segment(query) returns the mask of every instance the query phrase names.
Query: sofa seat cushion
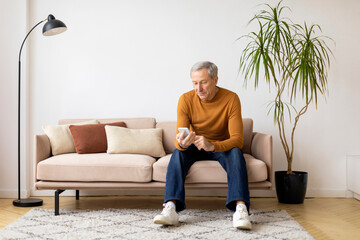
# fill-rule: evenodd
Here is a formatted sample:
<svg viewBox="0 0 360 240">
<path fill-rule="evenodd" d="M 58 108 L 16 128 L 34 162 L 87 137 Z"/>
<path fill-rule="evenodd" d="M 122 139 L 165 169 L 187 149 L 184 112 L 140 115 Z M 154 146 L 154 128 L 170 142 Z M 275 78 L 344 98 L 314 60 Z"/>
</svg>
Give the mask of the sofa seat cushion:
<svg viewBox="0 0 360 240">
<path fill-rule="evenodd" d="M 194 163 L 191 167 L 186 178 L 186 183 L 227 183 L 227 176 L 226 172 L 217 161 L 208 160 L 210 161 L 199 161 Z M 248 154 L 244 154 L 245 160 L 247 165 L 248 179 L 249 183 L 266 181 L 268 177 L 266 164 L 262 161 L 253 157 L 253 156 Z M 160 158 L 153 166 L 153 180 L 155 181 L 166 182 L 166 176 L 167 168 L 172 154 L 169 154 L 164 157 Z"/>
<path fill-rule="evenodd" d="M 150 182 L 152 179 L 152 166 L 156 160 L 150 156 L 137 154 L 110 154 L 104 153 L 86 154 L 69 153 L 71 154 L 65 154 L 53 156 L 40 162 L 37 167 L 37 179 L 45 181 L 77 181 L 96 182 L 100 181 L 109 182 Z"/>
</svg>

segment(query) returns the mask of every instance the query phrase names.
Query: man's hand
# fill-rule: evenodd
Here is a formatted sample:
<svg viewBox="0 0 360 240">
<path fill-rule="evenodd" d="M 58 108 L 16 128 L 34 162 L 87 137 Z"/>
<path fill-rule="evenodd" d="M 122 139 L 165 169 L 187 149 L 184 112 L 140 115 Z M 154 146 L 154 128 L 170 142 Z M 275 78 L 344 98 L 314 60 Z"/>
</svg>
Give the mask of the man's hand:
<svg viewBox="0 0 360 240">
<path fill-rule="evenodd" d="M 194 145 L 195 143 L 195 145 L 199 150 L 204 149 L 206 151 L 212 152 L 216 149 L 215 148 L 214 144 L 210 143 L 204 136 L 196 136 L 195 139 Z"/>
<path fill-rule="evenodd" d="M 182 131 L 176 135 L 176 139 L 178 142 L 181 148 L 185 149 L 189 147 L 194 141 L 196 137 L 196 136 L 195 132 L 190 132 L 188 136 L 185 138 L 184 139 L 185 131 Z"/>
</svg>

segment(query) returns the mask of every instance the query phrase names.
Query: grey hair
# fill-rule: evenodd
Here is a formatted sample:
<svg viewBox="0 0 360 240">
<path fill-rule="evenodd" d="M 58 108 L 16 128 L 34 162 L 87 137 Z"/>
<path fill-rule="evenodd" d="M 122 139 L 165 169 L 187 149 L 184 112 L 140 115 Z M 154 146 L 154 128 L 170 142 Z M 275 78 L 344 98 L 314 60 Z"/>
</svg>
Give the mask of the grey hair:
<svg viewBox="0 0 360 240">
<path fill-rule="evenodd" d="M 202 61 L 195 63 L 191 69 L 190 74 L 191 77 L 192 72 L 202 69 L 207 69 L 208 71 L 209 76 L 214 80 L 218 75 L 218 70 L 217 66 L 213 63 L 208 61 Z"/>
</svg>

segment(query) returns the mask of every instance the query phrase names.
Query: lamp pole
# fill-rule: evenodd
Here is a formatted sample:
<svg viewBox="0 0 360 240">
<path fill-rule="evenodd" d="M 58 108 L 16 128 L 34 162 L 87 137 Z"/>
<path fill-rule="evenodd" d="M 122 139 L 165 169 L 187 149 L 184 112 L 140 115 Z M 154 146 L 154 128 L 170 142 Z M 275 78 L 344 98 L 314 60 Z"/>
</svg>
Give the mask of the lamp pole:
<svg viewBox="0 0 360 240">
<path fill-rule="evenodd" d="M 18 199 L 14 200 L 13 203 L 14 206 L 23 207 L 27 207 L 40 206 L 44 203 L 42 199 L 33 199 L 35 198 L 27 199 L 21 199 L 21 141 L 21 101 L 21 55 L 24 44 L 29 35 L 37 26 L 46 21 L 48 21 L 43 28 L 43 35 L 48 36 L 55 35 L 64 32 L 67 28 L 65 24 L 58 20 L 56 20 L 54 16 L 50 14 L 47 19 L 43 20 L 38 23 L 28 32 L 21 45 L 19 53 L 18 66 Z"/>
</svg>

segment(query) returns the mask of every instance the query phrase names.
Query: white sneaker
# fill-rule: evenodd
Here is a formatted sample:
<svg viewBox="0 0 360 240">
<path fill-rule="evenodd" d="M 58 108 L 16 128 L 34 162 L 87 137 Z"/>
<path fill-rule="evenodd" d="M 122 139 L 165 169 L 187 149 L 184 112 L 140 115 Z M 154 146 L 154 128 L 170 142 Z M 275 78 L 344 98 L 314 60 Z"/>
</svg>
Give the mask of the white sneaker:
<svg viewBox="0 0 360 240">
<path fill-rule="evenodd" d="M 244 207 L 238 206 L 233 216 L 233 225 L 235 228 L 240 229 L 251 230 L 252 226 L 250 220 L 247 210 L 245 206 Z"/>
<path fill-rule="evenodd" d="M 160 215 L 155 216 L 154 221 L 155 224 L 172 225 L 177 225 L 179 221 L 179 217 L 174 208 L 167 205 L 163 208 L 163 209 Z"/>
</svg>

